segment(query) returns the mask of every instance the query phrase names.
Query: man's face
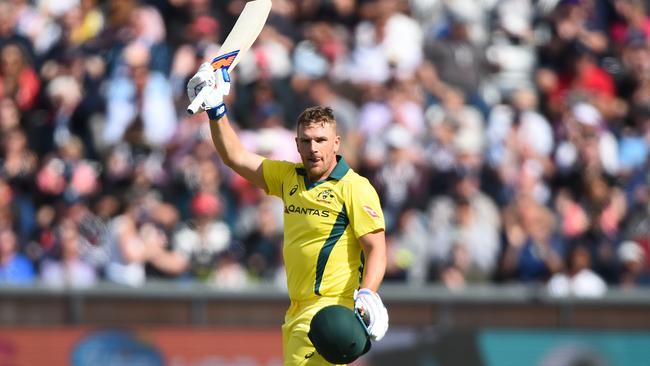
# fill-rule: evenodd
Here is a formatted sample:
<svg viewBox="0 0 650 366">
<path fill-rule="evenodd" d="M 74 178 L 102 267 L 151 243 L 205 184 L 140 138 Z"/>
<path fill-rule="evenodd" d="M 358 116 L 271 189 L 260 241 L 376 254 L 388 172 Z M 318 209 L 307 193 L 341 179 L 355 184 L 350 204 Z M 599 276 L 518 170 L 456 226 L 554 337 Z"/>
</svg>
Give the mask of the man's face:
<svg viewBox="0 0 650 366">
<path fill-rule="evenodd" d="M 340 137 L 336 133 L 334 124 L 316 123 L 312 123 L 307 125 L 302 125 L 298 130 L 298 134 L 296 138 L 297 148 L 309 178 L 313 182 L 321 180 L 329 175 L 336 165 L 336 155 L 340 146 Z"/>
<path fill-rule="evenodd" d="M 0 229 L 0 259 L 7 257 L 15 253 L 16 245 L 16 238 L 15 234 L 11 231 L 6 229 Z"/>
</svg>

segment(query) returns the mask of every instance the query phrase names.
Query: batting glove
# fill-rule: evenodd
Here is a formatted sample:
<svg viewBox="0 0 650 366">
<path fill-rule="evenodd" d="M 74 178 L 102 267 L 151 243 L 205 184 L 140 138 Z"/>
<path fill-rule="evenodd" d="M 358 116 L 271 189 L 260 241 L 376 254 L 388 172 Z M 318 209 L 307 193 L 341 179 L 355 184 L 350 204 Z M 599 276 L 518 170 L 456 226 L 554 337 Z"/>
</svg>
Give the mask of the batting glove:
<svg viewBox="0 0 650 366">
<path fill-rule="evenodd" d="M 226 68 L 214 69 L 211 64 L 206 62 L 201 65 L 197 72 L 189 81 L 187 87 L 187 93 L 192 105 L 196 98 L 200 98 L 200 108 L 206 111 L 211 120 L 217 120 L 225 115 L 227 110 L 224 101 L 224 96 L 229 94 L 230 90 L 230 77 Z"/>
<path fill-rule="evenodd" d="M 388 329 L 389 321 L 387 310 L 380 297 L 377 293 L 367 288 L 363 288 L 354 292 L 355 309 L 364 321 L 366 325 L 369 334 L 372 340 L 377 341 L 382 339 Z"/>
</svg>

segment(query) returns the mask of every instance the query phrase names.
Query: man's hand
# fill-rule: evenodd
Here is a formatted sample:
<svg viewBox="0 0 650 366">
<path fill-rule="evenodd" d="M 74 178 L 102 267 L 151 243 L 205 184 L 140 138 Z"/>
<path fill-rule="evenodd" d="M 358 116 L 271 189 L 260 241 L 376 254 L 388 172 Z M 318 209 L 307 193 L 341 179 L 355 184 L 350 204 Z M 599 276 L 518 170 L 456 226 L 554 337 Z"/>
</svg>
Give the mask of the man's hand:
<svg viewBox="0 0 650 366">
<path fill-rule="evenodd" d="M 367 288 L 362 288 L 362 289 L 355 291 L 354 297 L 355 305 L 355 309 L 363 319 L 367 327 L 371 340 L 378 341 L 382 339 L 388 329 L 389 321 L 387 310 L 378 294 Z"/>
<path fill-rule="evenodd" d="M 187 87 L 187 93 L 191 103 L 187 111 L 192 114 L 196 112 L 199 108 L 208 112 L 211 121 L 219 118 L 226 114 L 226 108 L 223 102 L 224 96 L 229 94 L 230 88 L 230 77 L 226 68 L 214 70 L 210 63 L 202 63 L 195 75 L 189 81 Z"/>
</svg>

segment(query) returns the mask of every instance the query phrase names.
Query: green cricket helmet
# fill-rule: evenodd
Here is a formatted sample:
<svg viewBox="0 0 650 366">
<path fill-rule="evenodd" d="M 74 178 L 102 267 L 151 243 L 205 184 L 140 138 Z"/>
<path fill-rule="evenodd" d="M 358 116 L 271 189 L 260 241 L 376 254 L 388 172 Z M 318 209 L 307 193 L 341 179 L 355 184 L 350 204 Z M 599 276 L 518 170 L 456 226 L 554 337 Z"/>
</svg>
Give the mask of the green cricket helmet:
<svg viewBox="0 0 650 366">
<path fill-rule="evenodd" d="M 362 322 L 361 318 L 352 310 L 342 305 L 330 305 L 318 311 L 312 319 L 310 325 L 310 329 L 308 336 L 318 353 L 326 360 L 334 364 L 346 364 L 352 362 L 370 350 L 371 342 L 365 326 Z"/>
</svg>

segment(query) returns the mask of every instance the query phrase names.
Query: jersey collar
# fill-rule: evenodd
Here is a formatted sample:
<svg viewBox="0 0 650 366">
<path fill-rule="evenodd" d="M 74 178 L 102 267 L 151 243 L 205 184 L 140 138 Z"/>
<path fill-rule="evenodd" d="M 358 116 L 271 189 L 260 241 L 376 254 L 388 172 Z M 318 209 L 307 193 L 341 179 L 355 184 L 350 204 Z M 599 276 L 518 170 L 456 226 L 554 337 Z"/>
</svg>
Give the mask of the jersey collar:
<svg viewBox="0 0 650 366">
<path fill-rule="evenodd" d="M 330 174 L 327 178 L 317 182 L 310 182 L 307 176 L 306 171 L 303 165 L 301 165 L 296 168 L 296 172 L 304 177 L 305 186 L 308 190 L 317 186 L 320 184 L 330 180 L 341 180 L 347 173 L 350 168 L 347 163 L 341 155 L 336 155 L 337 164 Z"/>
</svg>

